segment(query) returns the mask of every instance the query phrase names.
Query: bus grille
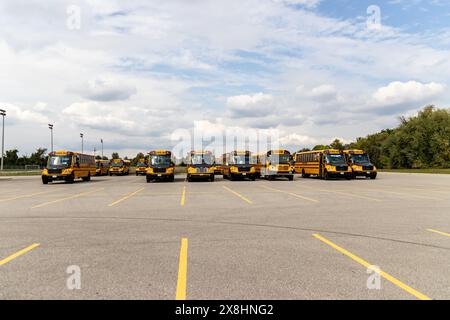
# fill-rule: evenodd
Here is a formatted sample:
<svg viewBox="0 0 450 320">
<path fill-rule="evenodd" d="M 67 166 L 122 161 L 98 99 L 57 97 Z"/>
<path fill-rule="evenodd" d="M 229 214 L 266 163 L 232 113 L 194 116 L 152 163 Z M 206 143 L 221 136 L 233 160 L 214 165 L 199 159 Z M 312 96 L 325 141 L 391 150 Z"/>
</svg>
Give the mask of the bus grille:
<svg viewBox="0 0 450 320">
<path fill-rule="evenodd" d="M 239 172 L 250 172 L 251 168 L 252 167 L 239 167 Z"/>
<path fill-rule="evenodd" d="M 153 168 L 153 172 L 158 173 L 164 173 L 166 172 L 166 168 Z"/>
<path fill-rule="evenodd" d="M 370 171 L 374 169 L 374 167 L 372 166 L 363 166 L 363 170 L 366 171 Z"/>
<path fill-rule="evenodd" d="M 48 169 L 48 173 L 51 174 L 60 174 L 62 173 L 62 169 Z"/>
<path fill-rule="evenodd" d="M 206 173 L 208 172 L 208 168 L 204 167 L 199 167 L 198 169 L 197 167 L 197 172 L 200 173 Z"/>
<path fill-rule="evenodd" d="M 339 171 L 347 171 L 348 170 L 348 166 L 336 166 L 336 170 Z"/>
</svg>

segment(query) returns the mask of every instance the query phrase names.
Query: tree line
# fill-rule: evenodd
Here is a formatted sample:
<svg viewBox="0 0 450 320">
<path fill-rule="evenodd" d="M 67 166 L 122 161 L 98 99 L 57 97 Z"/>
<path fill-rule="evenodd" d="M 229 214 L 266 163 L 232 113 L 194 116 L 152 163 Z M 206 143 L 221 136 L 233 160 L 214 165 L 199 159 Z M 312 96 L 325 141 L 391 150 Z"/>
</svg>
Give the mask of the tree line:
<svg viewBox="0 0 450 320">
<path fill-rule="evenodd" d="M 416 115 L 408 118 L 400 117 L 400 123 L 398 127 L 393 129 L 386 129 L 374 134 L 359 138 L 354 142 L 346 144 L 337 139 L 328 145 L 317 145 L 312 150 L 321 150 L 331 148 L 342 150 L 347 149 L 361 149 L 366 151 L 375 165 L 379 168 L 390 168 L 394 169 L 401 168 L 413 169 L 432 168 L 450 168 L 450 109 L 437 109 L 431 105 L 426 107 Z M 9 166 L 16 166 L 37 165 L 44 167 L 47 162 L 47 148 L 39 148 L 30 155 L 19 156 L 17 149 L 5 151 L 4 165 Z M 138 153 L 131 161 L 131 165 L 136 165 L 139 160 L 145 157 L 143 153 Z M 120 159 L 120 155 L 116 152 L 111 155 L 112 159 Z M 108 157 L 96 156 L 96 159 L 108 160 Z M 299 151 L 308 151 L 311 149 L 303 149 Z"/>
<path fill-rule="evenodd" d="M 408 118 L 404 117 L 399 118 L 400 122 L 399 127 L 392 129 L 386 129 L 374 134 L 359 138 L 354 142 L 348 144 L 344 144 L 337 139 L 329 145 L 319 145 L 314 147 L 315 150 L 333 148 L 342 150 L 347 149 L 361 149 L 366 151 L 369 155 L 373 163 L 379 168 L 401 169 L 450 168 L 450 109 L 438 109 L 431 105 L 424 107 L 417 115 Z"/>
</svg>

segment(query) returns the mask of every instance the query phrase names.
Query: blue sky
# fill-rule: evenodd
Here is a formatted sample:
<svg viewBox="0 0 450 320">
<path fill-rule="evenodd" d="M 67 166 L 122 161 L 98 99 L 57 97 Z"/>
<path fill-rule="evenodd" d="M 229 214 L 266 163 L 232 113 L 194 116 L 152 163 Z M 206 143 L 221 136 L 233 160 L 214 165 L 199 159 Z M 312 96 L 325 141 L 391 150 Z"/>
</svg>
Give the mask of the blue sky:
<svg viewBox="0 0 450 320">
<path fill-rule="evenodd" d="M 336 137 L 346 141 L 397 125 L 399 115 L 412 115 L 428 103 L 449 108 L 450 40 L 450 0 L 422 1 L 278 0 L 210 1 L 78 0 L 19 1 L 5 0 L 0 3 L 0 17 L 4 26 L 0 31 L 0 69 L 4 77 L 0 77 L 0 104 L 8 111 L 6 148 L 19 148 L 21 153 L 31 153 L 36 147 L 49 146 L 47 123 L 55 123 L 55 147 L 76 150 L 79 146 L 79 133 L 83 131 L 87 150 L 99 149 L 100 137 L 106 141 L 107 153 L 117 151 L 128 156 L 155 148 L 174 148 L 180 143 L 175 137 L 181 132 L 196 130 L 197 134 L 209 136 L 225 132 L 276 132 L 280 143 L 293 150 L 329 142 Z M 375 27 L 366 23 L 369 17 L 367 10 L 373 4 L 381 10 L 381 23 Z"/>
</svg>

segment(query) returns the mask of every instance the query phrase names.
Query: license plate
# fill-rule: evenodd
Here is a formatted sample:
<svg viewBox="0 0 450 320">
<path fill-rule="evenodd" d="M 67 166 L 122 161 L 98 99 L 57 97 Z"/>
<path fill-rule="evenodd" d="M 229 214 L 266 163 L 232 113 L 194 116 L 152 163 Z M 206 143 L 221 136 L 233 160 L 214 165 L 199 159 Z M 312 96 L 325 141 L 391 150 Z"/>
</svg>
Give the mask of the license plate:
<svg viewBox="0 0 450 320">
<path fill-rule="evenodd" d="M 367 174 L 370 174 L 370 172 L 367 172 Z"/>
<path fill-rule="evenodd" d="M 163 174 L 158 174 L 158 177 L 161 177 L 162 175 Z"/>
<path fill-rule="evenodd" d="M 344 175 L 344 173 L 342 172 L 339 174 Z"/>
<path fill-rule="evenodd" d="M 56 176 L 52 176 L 53 179 L 56 179 L 58 177 Z"/>
<path fill-rule="evenodd" d="M 246 176 L 247 174 L 248 173 L 243 173 L 243 176 Z"/>
</svg>

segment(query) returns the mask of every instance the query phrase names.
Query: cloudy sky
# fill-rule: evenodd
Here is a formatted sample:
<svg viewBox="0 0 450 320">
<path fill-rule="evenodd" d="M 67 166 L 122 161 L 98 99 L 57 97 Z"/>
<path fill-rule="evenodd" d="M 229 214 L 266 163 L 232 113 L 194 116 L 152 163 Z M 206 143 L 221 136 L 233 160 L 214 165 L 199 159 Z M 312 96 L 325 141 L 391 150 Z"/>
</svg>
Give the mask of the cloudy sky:
<svg viewBox="0 0 450 320">
<path fill-rule="evenodd" d="M 105 154 L 114 151 L 130 156 L 156 148 L 171 148 L 177 144 L 176 133 L 195 128 L 204 133 L 228 130 L 277 130 L 281 143 L 293 150 L 331 141 L 335 137 L 348 141 L 398 124 L 398 115 L 411 115 L 423 106 L 432 103 L 440 107 L 450 107 L 450 0 L 393 0 L 377 1 L 353 0 L 127 0 L 45 0 L 1 0 L 0 8 L 0 108 L 6 109 L 6 149 L 18 148 L 21 153 L 29 153 L 38 147 L 49 147 L 49 122 L 55 125 L 55 149 L 80 150 L 79 132 L 85 133 L 85 150 L 100 149 L 100 138 L 105 140 Z"/>
</svg>

